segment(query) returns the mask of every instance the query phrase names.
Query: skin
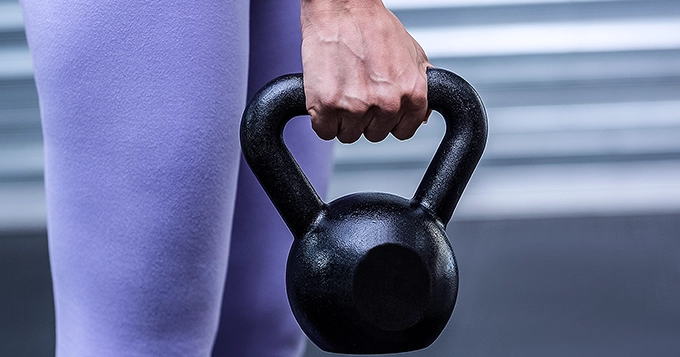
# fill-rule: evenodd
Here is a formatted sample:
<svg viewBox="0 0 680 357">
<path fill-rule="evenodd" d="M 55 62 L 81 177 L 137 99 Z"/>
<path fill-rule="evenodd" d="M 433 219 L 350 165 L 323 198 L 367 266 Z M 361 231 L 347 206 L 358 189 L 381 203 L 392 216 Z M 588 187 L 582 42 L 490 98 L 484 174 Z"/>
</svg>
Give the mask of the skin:
<svg viewBox="0 0 680 357">
<path fill-rule="evenodd" d="M 427 108 L 427 88 L 426 69 L 432 66 L 420 45 L 413 39 L 393 13 L 388 10 L 380 0 L 301 0 L 302 55 L 306 105 L 312 121 L 312 127 L 319 137 L 326 140 L 337 138 L 344 143 L 350 143 L 359 139 L 362 134 L 371 142 L 380 142 L 390 133 L 401 141 L 412 137 L 420 124 L 426 121 L 430 113 Z"/>
</svg>

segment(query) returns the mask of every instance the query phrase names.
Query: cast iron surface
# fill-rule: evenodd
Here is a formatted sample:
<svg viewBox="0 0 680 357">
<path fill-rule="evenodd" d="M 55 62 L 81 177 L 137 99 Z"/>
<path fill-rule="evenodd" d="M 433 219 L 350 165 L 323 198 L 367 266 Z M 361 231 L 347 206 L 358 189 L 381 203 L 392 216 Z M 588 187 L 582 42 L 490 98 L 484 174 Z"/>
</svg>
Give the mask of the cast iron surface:
<svg viewBox="0 0 680 357">
<path fill-rule="evenodd" d="M 289 301 L 296 319 L 309 338 L 323 350 L 339 353 L 370 354 L 404 352 L 427 347 L 437 338 L 448 322 L 456 301 L 458 284 L 457 266 L 445 230 L 458 201 L 482 154 L 487 136 L 486 117 L 482 102 L 472 87 L 459 76 L 441 69 L 428 69 L 428 107 L 441 113 L 447 124 L 445 135 L 412 199 L 408 199 L 384 193 L 355 193 L 327 203 L 322 201 L 284 144 L 283 128 L 292 117 L 306 114 L 302 76 L 298 74 L 279 77 L 263 88 L 251 101 L 244 114 L 241 129 L 241 142 L 245 158 L 295 237 L 289 257 L 286 276 Z"/>
</svg>

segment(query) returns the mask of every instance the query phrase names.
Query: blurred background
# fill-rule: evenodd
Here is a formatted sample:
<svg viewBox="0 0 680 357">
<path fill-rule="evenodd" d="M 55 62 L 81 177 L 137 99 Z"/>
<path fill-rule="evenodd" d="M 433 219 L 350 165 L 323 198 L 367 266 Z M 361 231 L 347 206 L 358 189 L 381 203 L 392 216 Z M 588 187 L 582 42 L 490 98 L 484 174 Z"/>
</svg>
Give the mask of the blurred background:
<svg viewBox="0 0 680 357">
<path fill-rule="evenodd" d="M 487 107 L 490 131 L 487 149 L 447 229 L 461 270 L 459 299 L 447 329 L 431 348 L 407 356 L 680 356 L 680 0 L 384 0 L 426 50 L 434 66 L 450 69 L 467 79 L 478 90 Z M 46 239 L 41 132 L 37 97 L 19 4 L 14 0 L 0 0 L 0 356 L 50 356 L 54 347 L 53 313 Z M 337 144 L 330 198 L 365 189 L 411 196 L 443 134 L 444 122 L 436 115 L 407 142 Z M 327 356 L 310 344 L 306 357 Z"/>
</svg>

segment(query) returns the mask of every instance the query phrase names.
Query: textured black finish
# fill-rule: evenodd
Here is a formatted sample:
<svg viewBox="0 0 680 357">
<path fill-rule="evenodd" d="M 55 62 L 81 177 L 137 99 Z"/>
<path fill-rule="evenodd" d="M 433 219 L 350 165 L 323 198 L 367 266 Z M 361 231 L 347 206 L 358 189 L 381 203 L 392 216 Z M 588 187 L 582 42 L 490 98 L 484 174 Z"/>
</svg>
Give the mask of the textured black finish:
<svg viewBox="0 0 680 357">
<path fill-rule="evenodd" d="M 430 108 L 441 113 L 447 123 L 447 131 L 412 200 L 383 193 L 359 193 L 345 196 L 327 204 L 323 203 L 285 146 L 282 135 L 285 124 L 294 116 L 305 114 L 305 101 L 301 75 L 283 76 L 271 82 L 254 97 L 245 112 L 241 129 L 241 143 L 247 161 L 296 238 L 291 249 L 287 270 L 287 289 L 292 310 L 302 328 L 312 341 L 326 351 L 341 353 L 390 353 L 410 351 L 427 347 L 437 338 L 446 325 L 453 310 L 457 295 L 458 279 L 456 262 L 445 231 L 445 227 L 483 151 L 486 139 L 486 118 L 481 101 L 470 85 L 455 74 L 439 69 L 430 69 L 428 73 L 428 99 Z"/>
<path fill-rule="evenodd" d="M 481 100 L 473 88 L 462 78 L 450 72 L 442 70 L 428 70 L 428 101 L 430 109 L 437 111 L 443 116 L 446 122 L 446 133 L 425 174 L 413 198 L 416 201 L 429 208 L 446 224 L 450 219 L 461 195 L 475 168 L 482 154 L 486 143 L 487 133 L 486 115 Z"/>
</svg>

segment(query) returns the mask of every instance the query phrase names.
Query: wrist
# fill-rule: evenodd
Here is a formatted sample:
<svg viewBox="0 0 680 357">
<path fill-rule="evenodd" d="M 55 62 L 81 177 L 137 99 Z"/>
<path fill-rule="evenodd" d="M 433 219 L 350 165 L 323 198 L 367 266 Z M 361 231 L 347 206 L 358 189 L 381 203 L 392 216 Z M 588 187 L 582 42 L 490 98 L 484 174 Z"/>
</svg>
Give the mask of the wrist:
<svg viewBox="0 0 680 357">
<path fill-rule="evenodd" d="M 301 8 L 303 12 L 307 11 L 338 12 L 351 12 L 352 10 L 363 9 L 367 9 L 379 7 L 384 7 L 382 0 L 301 0 Z"/>
</svg>

